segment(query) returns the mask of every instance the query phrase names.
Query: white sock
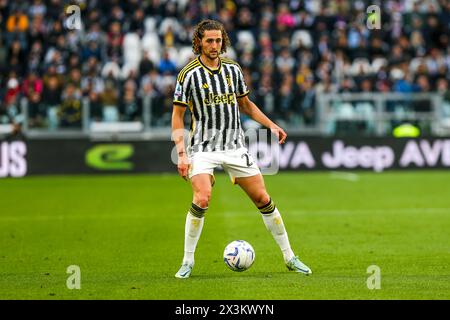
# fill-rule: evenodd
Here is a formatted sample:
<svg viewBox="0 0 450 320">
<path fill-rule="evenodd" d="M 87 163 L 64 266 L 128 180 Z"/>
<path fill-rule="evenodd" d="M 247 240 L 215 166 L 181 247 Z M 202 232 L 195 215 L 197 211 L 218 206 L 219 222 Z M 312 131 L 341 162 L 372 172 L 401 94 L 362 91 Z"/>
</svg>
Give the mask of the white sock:
<svg viewBox="0 0 450 320">
<path fill-rule="evenodd" d="M 204 222 L 204 217 L 200 218 L 193 216 L 189 211 L 186 218 L 185 231 L 184 256 L 182 264 L 194 264 L 194 255 L 197 244 L 201 234 Z"/>
<path fill-rule="evenodd" d="M 277 208 L 273 212 L 269 214 L 262 214 L 263 220 L 267 228 L 271 233 L 281 250 L 283 254 L 284 261 L 287 262 L 295 256 L 291 248 L 286 230 L 281 216 Z"/>
</svg>

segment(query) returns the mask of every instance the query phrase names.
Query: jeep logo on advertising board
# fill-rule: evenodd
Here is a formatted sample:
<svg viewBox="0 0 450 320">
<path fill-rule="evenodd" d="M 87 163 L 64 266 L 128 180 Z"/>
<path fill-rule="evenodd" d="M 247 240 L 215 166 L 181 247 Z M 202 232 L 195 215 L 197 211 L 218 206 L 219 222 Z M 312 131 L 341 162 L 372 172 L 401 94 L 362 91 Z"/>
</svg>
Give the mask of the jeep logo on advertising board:
<svg viewBox="0 0 450 320">
<path fill-rule="evenodd" d="M 391 147 L 387 146 L 363 146 L 359 148 L 354 146 L 345 146 L 343 142 L 338 140 L 333 143 L 333 148 L 332 152 L 326 152 L 322 154 L 322 163 L 328 168 L 335 168 L 342 167 L 351 169 L 359 167 L 364 168 L 371 168 L 375 171 L 379 172 L 394 165 L 395 154 Z"/>
<path fill-rule="evenodd" d="M 400 147 L 395 145 L 388 141 L 381 141 L 381 146 L 373 143 L 357 146 L 351 143 L 345 143 L 340 140 L 331 141 L 331 147 L 324 145 L 317 145 L 313 143 L 304 141 L 289 142 L 282 146 L 278 153 L 271 154 L 266 152 L 269 149 L 265 143 L 255 143 L 249 146 L 249 150 L 262 168 L 270 162 L 272 157 L 279 157 L 275 160 L 279 165 L 280 169 L 297 169 L 302 166 L 308 169 L 371 169 L 377 172 L 381 172 L 386 169 L 397 168 L 423 168 L 450 167 L 450 139 L 438 139 L 431 141 L 424 139 L 411 140 L 406 141 L 404 145 Z"/>
<path fill-rule="evenodd" d="M 133 170 L 134 165 L 131 161 L 127 161 L 134 153 L 133 145 L 129 144 L 100 144 L 93 147 L 86 152 L 85 161 L 88 166 L 95 169 L 105 171 L 115 171 L 117 170 L 124 171 Z"/>
<path fill-rule="evenodd" d="M 9 176 L 14 177 L 22 177 L 26 175 L 27 171 L 27 162 L 25 156 L 27 153 L 27 147 L 25 143 L 21 141 L 16 141 L 12 142 L 0 142 L 0 178 Z"/>
</svg>

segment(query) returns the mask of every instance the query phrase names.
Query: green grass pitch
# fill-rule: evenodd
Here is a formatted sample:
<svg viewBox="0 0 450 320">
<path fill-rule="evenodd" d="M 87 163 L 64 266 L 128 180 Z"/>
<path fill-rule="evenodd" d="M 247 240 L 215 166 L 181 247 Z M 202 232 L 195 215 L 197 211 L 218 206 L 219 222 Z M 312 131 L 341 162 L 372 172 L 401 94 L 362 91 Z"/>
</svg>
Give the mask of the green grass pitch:
<svg viewBox="0 0 450 320">
<path fill-rule="evenodd" d="M 409 172 L 363 173 L 349 177 L 333 173 L 285 173 L 265 177 L 267 188 L 282 214 L 294 250 L 314 271 L 308 276 L 287 271 L 278 247 L 265 227 L 259 213 L 240 188 L 231 185 L 227 176 L 219 173 L 196 254 L 196 263 L 191 279 L 181 280 L 174 277 L 182 259 L 185 216 L 191 202 L 191 186 L 176 175 L 149 175 L 54 177 L 29 177 L 20 180 L 0 179 L 0 299 L 283 299 L 450 299 L 450 171 Z M 252 244 L 256 252 L 255 264 L 247 271 L 238 273 L 228 270 L 222 259 L 223 249 L 231 240 L 243 239 Z M 78 265 L 81 271 L 81 289 L 69 290 L 66 285 L 69 265 Z M 381 272 L 381 289 L 369 290 L 367 267 L 377 265 Z"/>
</svg>

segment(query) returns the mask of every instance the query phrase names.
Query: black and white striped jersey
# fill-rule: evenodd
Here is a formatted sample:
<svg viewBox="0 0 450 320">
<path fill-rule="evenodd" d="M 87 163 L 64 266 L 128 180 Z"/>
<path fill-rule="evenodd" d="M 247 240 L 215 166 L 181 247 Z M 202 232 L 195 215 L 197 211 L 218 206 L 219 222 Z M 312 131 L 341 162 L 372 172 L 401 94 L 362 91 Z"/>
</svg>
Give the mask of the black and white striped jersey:
<svg viewBox="0 0 450 320">
<path fill-rule="evenodd" d="M 188 153 L 234 150 L 245 146 L 245 140 L 243 131 L 241 127 L 239 108 L 237 98 L 244 97 L 250 93 L 245 82 L 242 70 L 238 64 L 230 59 L 220 58 L 218 68 L 214 70 L 209 69 L 198 57 L 183 68 L 178 75 L 174 95 L 173 104 L 189 107 L 191 114 L 191 121 Z"/>
</svg>

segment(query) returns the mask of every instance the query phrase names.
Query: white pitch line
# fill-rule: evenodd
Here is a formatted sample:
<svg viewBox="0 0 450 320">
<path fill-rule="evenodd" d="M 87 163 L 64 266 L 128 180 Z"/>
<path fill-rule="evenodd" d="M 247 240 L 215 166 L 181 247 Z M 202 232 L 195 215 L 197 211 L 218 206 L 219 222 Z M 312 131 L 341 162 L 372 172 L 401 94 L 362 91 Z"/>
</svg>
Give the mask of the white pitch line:
<svg viewBox="0 0 450 320">
<path fill-rule="evenodd" d="M 380 209 L 374 208 L 376 209 L 344 209 L 334 210 L 332 209 L 328 210 L 324 209 L 312 210 L 304 209 L 306 210 L 282 210 L 281 214 L 287 214 L 292 215 L 301 214 L 334 215 L 358 214 L 365 215 L 384 213 L 388 212 L 390 214 L 424 214 L 443 213 L 450 214 L 450 208 L 378 208 Z M 228 216 L 237 214 L 241 215 L 248 214 L 248 211 L 237 210 L 235 211 L 226 211 L 224 214 Z"/>
<path fill-rule="evenodd" d="M 354 213 L 361 214 L 376 214 L 380 213 L 399 214 L 418 214 L 445 213 L 450 214 L 450 208 L 374 208 L 372 209 L 350 209 L 328 210 L 300 210 L 288 211 L 286 212 L 297 214 L 306 214 L 310 213 L 317 214 L 326 214 L 334 215 Z"/>
<path fill-rule="evenodd" d="M 115 215 L 65 215 L 67 216 L 59 215 L 50 216 L 46 215 L 26 216 L 0 216 L 0 221 L 42 221 L 61 220 L 59 221 L 68 220 L 82 220 L 86 219 L 87 220 L 91 219 L 96 220 L 100 220 L 104 219 L 105 220 L 122 219 L 126 218 L 127 219 L 143 219 L 151 217 L 151 216 L 147 214 L 137 215 L 119 215 L 113 214 Z"/>
<path fill-rule="evenodd" d="M 354 182 L 361 180 L 358 174 L 346 172 L 332 171 L 330 174 L 330 178 L 333 179 L 338 179 Z"/>
<path fill-rule="evenodd" d="M 343 215 L 351 213 L 364 214 L 373 214 L 389 212 L 391 214 L 414 214 L 441 213 L 450 214 L 450 208 L 396 208 L 354 209 L 348 208 L 350 209 L 328 210 L 312 210 L 308 209 L 302 210 L 288 210 L 282 211 L 282 214 L 304 214 Z M 115 214 L 113 215 L 69 215 L 65 216 L 59 215 L 50 216 L 46 215 L 28 216 L 0 216 L 0 221 L 46 221 L 81 220 L 85 219 L 102 220 L 127 219 L 147 219 L 155 217 L 148 214 L 131 215 L 121 214 L 119 215 Z M 259 212 L 256 210 L 236 210 L 232 211 L 225 211 L 223 214 L 227 216 L 239 214 L 240 215 L 246 214 L 247 215 L 252 212 L 257 213 Z"/>
</svg>

